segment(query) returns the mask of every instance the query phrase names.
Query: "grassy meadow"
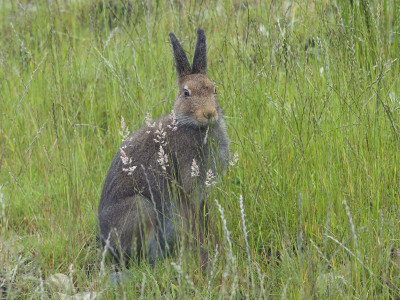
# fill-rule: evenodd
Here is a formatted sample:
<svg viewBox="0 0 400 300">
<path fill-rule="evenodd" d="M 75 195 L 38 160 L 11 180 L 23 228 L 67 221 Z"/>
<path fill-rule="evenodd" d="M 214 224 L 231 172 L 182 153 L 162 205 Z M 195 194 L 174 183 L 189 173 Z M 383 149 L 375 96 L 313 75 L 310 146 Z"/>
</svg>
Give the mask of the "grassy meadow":
<svg viewBox="0 0 400 300">
<path fill-rule="evenodd" d="M 400 294 L 400 2 L 387 0 L 317 1 L 158 0 L 154 1 L 115 0 L 75 1 L 3 0 L 0 4 L 0 299 L 59 298 L 70 299 L 176 299 L 313 298 L 398 299 Z M 110 284 L 110 275 L 118 268 L 96 243 L 98 205 L 105 177 L 113 157 L 121 143 L 121 117 L 131 132 L 145 124 L 146 113 L 155 119 L 170 112 L 177 90 L 175 69 L 168 34 L 173 30 L 192 60 L 198 27 L 205 29 L 208 45 L 208 75 L 215 82 L 231 140 L 231 153 L 238 158 L 208 195 L 212 241 L 208 244 L 210 261 L 207 269 L 202 273 L 195 253 L 182 242 L 170 258 L 153 266 L 134 264 L 119 286 Z"/>
</svg>

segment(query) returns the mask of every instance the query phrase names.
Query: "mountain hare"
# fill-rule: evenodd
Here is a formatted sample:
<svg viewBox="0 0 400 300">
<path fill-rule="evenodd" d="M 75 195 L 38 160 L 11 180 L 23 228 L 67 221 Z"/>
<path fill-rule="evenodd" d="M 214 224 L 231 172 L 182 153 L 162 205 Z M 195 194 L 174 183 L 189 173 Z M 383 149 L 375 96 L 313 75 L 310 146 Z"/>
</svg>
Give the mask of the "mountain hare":
<svg viewBox="0 0 400 300">
<path fill-rule="evenodd" d="M 167 254 L 171 252 L 178 240 L 185 234 L 196 240 L 202 266 L 207 262 L 207 252 L 201 246 L 207 233 L 207 207 L 204 200 L 206 187 L 215 183 L 215 176 L 221 173 L 227 166 L 229 157 L 229 141 L 221 109 L 217 99 L 216 88 L 206 75 L 206 38 L 203 30 L 199 28 L 192 68 L 182 47 L 172 32 L 170 36 L 177 74 L 178 92 L 172 113 L 146 125 L 126 139 L 114 158 L 105 181 L 98 210 L 99 232 L 102 243 L 112 254 L 117 261 L 133 258 L 144 259 L 152 264 L 157 259 L 164 259 Z"/>
</svg>

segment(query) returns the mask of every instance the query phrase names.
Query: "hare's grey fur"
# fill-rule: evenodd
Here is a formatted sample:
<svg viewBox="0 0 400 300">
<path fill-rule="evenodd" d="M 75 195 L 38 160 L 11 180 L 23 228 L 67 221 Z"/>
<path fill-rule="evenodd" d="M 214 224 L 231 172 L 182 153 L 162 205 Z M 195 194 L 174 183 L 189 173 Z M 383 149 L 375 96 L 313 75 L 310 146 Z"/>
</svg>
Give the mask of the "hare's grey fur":
<svg viewBox="0 0 400 300">
<path fill-rule="evenodd" d="M 217 99 L 215 87 L 206 75 L 206 40 L 203 29 L 199 29 L 197 43 L 192 68 L 182 47 L 172 32 L 170 36 L 178 79 L 179 90 L 174 105 L 173 113 L 144 126 L 125 141 L 115 156 L 105 181 L 98 210 L 99 232 L 102 244 L 108 248 L 117 260 L 129 258 L 144 258 L 152 264 L 158 258 L 162 259 L 172 250 L 181 232 L 189 232 L 201 245 L 207 232 L 207 224 L 205 217 L 207 213 L 204 196 L 206 188 L 207 173 L 218 175 L 227 167 L 229 156 L 229 141 L 223 115 Z M 202 263 L 206 262 L 206 250 L 200 250 Z"/>
</svg>

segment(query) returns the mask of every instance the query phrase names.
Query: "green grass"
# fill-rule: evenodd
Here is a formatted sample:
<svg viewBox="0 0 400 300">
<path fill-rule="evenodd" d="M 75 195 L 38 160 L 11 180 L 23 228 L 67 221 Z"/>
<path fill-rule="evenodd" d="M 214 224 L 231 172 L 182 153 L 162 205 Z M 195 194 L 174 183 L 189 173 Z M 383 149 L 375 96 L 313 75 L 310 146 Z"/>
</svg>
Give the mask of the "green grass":
<svg viewBox="0 0 400 300">
<path fill-rule="evenodd" d="M 92 292 L 103 298 L 227 298 L 394 298 L 400 298 L 400 169 L 400 69 L 399 60 L 400 4 L 395 1 L 259 1 L 139 1 L 115 0 L 112 8 L 107 7 L 108 1 L 5 1 L 0 3 L 0 285 L 7 286 L 7 293 L 0 294 L 0 298 L 46 298 L 55 288 L 48 280 L 53 274 L 62 273 L 72 278 L 75 291 L 59 291 L 66 294 Z M 197 27 L 202 27 L 208 37 L 208 75 L 216 84 L 232 142 L 231 153 L 238 153 L 239 159 L 207 197 L 211 208 L 210 221 L 217 241 L 209 244 L 211 263 L 204 273 L 200 273 L 195 252 L 182 244 L 173 256 L 153 268 L 145 264 L 131 268 L 131 278 L 117 287 L 111 286 L 108 279 L 115 267 L 96 245 L 96 217 L 102 186 L 112 159 L 120 144 L 121 116 L 132 131 L 141 127 L 148 112 L 154 119 L 171 111 L 176 91 L 176 77 L 168 34 L 172 30 L 183 43 L 184 50 L 193 55 Z M 239 200 L 242 194 L 249 247 L 247 252 Z M 215 198 L 224 210 L 222 219 Z"/>
</svg>

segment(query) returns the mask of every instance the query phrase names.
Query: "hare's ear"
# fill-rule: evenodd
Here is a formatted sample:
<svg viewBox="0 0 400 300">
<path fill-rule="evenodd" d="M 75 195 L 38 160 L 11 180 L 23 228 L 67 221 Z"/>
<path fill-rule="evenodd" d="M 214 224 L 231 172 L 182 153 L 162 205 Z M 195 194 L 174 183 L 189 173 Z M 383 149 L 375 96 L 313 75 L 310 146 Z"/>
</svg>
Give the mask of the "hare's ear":
<svg viewBox="0 0 400 300">
<path fill-rule="evenodd" d="M 206 75 L 207 61 L 206 40 L 206 38 L 204 32 L 200 27 L 197 32 L 198 37 L 197 38 L 197 42 L 194 56 L 193 60 L 192 71 L 193 74 L 200 73 Z"/>
<path fill-rule="evenodd" d="M 178 77 L 182 77 L 187 75 L 191 73 L 191 68 L 189 62 L 183 49 L 181 45 L 174 34 L 171 31 L 170 36 L 173 52 L 175 64 Z"/>
</svg>

